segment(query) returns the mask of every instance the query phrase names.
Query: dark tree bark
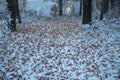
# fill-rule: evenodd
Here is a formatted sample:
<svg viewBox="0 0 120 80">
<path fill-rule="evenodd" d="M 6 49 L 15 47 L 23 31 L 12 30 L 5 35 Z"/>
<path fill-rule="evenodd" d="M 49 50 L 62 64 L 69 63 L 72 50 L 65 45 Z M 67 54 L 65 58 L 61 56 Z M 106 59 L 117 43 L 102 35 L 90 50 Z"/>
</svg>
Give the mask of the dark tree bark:
<svg viewBox="0 0 120 80">
<path fill-rule="evenodd" d="M 8 22 L 8 28 L 12 31 L 17 31 L 16 25 L 17 21 L 16 23 L 17 19 L 20 24 L 21 22 L 19 10 L 18 4 L 18 0 L 6 0 L 7 4 L 7 7 L 9 11 L 9 16 L 10 14 Z"/>
<path fill-rule="evenodd" d="M 114 7 L 115 0 L 110 0 L 110 1 L 111 7 L 110 5 L 111 8 Z"/>
<path fill-rule="evenodd" d="M 17 31 L 16 26 L 16 17 L 14 4 L 14 0 L 6 0 L 8 9 L 9 11 L 9 16 L 10 14 L 8 22 L 8 29 L 9 27 L 11 31 Z"/>
<path fill-rule="evenodd" d="M 59 15 L 62 16 L 63 14 L 63 10 L 62 9 L 63 5 L 62 7 L 63 0 L 59 0 Z"/>
<path fill-rule="evenodd" d="M 14 0 L 15 7 L 16 19 L 18 19 L 18 22 L 21 23 L 21 19 L 19 9 L 19 5 L 18 0 Z"/>
<path fill-rule="evenodd" d="M 109 5 L 109 0 L 101 0 L 100 4 L 101 4 L 100 16 L 100 20 L 103 20 L 103 15 L 108 11 Z"/>
<path fill-rule="evenodd" d="M 80 10 L 79 14 L 81 17 L 82 13 L 82 8 L 83 0 L 80 0 Z"/>
<path fill-rule="evenodd" d="M 100 18 L 98 19 L 103 20 L 103 18 L 104 14 L 108 12 L 109 7 L 109 3 L 114 0 L 95 0 L 95 6 L 96 10 L 100 13 Z"/>
<path fill-rule="evenodd" d="M 92 21 L 91 17 L 92 13 L 92 0 L 83 0 L 83 18 L 82 22 L 83 24 L 87 24 L 91 22 Z"/>
</svg>

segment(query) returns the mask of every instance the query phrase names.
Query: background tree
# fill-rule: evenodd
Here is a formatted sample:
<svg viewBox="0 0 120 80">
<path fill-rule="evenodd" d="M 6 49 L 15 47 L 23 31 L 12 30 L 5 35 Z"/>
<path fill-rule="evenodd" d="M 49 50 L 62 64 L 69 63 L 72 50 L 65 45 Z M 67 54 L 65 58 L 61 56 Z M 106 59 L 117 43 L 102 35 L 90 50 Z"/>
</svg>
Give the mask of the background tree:
<svg viewBox="0 0 120 80">
<path fill-rule="evenodd" d="M 103 20 L 103 16 L 108 10 L 109 4 L 109 0 L 100 0 L 101 2 L 100 1 L 101 7 L 101 11 L 100 16 L 100 20 Z"/>
<path fill-rule="evenodd" d="M 16 18 L 19 23 L 21 23 L 21 19 L 20 15 L 19 6 L 18 0 L 14 0 L 14 6 L 15 4 L 14 8 L 15 7 Z"/>
<path fill-rule="evenodd" d="M 59 0 L 59 15 L 62 16 L 63 14 L 63 10 L 62 9 L 63 5 L 62 7 L 63 0 Z"/>
<path fill-rule="evenodd" d="M 103 16 L 104 16 L 104 14 L 108 11 L 108 8 L 109 8 L 109 2 L 110 0 L 95 0 L 95 5 L 96 7 L 95 8 L 96 8 L 97 12 L 100 14 L 100 18 L 98 19 L 103 20 Z M 112 0 L 111 0 L 112 1 Z"/>
<path fill-rule="evenodd" d="M 80 10 L 79 14 L 81 17 L 82 13 L 82 8 L 83 0 L 80 0 Z"/>
<path fill-rule="evenodd" d="M 92 11 L 92 0 L 83 0 L 83 17 L 82 22 L 83 24 L 87 24 L 90 23 L 92 19 L 91 18 L 92 13 L 91 15 Z"/>
<path fill-rule="evenodd" d="M 7 4 L 7 6 L 9 13 L 8 25 L 8 29 L 9 27 L 11 31 L 17 31 L 16 24 L 17 23 L 19 22 L 20 24 L 21 22 L 19 10 L 18 4 L 18 0 L 6 0 Z"/>
<path fill-rule="evenodd" d="M 114 5 L 115 0 L 110 0 L 110 6 L 111 8 L 115 6 Z"/>
</svg>

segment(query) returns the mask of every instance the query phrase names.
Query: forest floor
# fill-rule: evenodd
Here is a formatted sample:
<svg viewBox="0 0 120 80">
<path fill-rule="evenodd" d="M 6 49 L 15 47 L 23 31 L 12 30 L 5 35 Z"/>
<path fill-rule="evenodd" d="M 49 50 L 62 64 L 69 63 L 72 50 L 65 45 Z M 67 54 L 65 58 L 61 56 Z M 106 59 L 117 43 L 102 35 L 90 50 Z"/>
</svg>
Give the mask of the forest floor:
<svg viewBox="0 0 120 80">
<path fill-rule="evenodd" d="M 96 21 L 91 25 L 82 25 L 78 22 L 74 21 L 68 21 L 60 19 L 46 19 L 42 21 L 38 22 L 32 22 L 28 24 L 24 23 L 24 24 L 19 25 L 18 30 L 17 32 L 10 32 L 6 27 L 4 24 L 0 24 L 0 80 L 119 80 L 120 78 L 120 18 L 116 19 L 106 20 L 100 21 Z"/>
</svg>

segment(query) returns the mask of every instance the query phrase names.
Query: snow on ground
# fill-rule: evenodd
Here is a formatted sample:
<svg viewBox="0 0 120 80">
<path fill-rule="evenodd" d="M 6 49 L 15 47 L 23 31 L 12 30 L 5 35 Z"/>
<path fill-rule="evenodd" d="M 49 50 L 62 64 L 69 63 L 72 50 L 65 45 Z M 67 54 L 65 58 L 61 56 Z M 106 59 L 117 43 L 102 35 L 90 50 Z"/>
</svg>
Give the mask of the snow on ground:
<svg viewBox="0 0 120 80">
<path fill-rule="evenodd" d="M 92 24 L 94 25 L 81 25 L 77 22 L 71 21 L 67 21 L 60 19 L 49 19 L 45 20 L 35 23 L 36 22 L 21 25 L 19 28 L 18 32 L 11 32 L 7 30 L 5 25 L 3 24 L 0 25 L 0 80 L 119 80 L 120 78 L 120 18 L 116 19 L 113 19 L 109 21 L 106 20 L 102 21 L 97 21 Z"/>
</svg>

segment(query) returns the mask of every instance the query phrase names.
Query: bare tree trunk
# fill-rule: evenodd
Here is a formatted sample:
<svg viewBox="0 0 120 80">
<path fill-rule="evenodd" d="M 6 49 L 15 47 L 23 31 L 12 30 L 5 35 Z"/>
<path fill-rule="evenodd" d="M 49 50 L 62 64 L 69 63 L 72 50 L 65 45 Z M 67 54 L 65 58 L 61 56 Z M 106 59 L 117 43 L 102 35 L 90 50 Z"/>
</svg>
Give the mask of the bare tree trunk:
<svg viewBox="0 0 120 80">
<path fill-rule="evenodd" d="M 14 0 L 15 8 L 16 13 L 15 11 L 16 15 L 16 19 L 17 19 L 19 23 L 21 23 L 21 19 L 20 15 L 19 6 L 18 0 Z"/>
<path fill-rule="evenodd" d="M 81 17 L 82 13 L 82 8 L 83 0 L 80 0 L 80 12 L 79 14 Z"/>
<path fill-rule="evenodd" d="M 7 4 L 7 7 L 9 11 L 9 16 L 8 25 L 8 29 L 9 27 L 11 31 L 17 31 L 16 24 L 17 19 L 20 24 L 21 22 L 20 15 L 19 11 L 18 0 L 6 0 Z"/>
<path fill-rule="evenodd" d="M 63 10 L 62 9 L 63 5 L 62 7 L 63 0 L 59 0 L 59 15 L 62 16 L 63 14 Z"/>
<path fill-rule="evenodd" d="M 109 1 L 110 5 L 110 9 L 112 9 L 114 6 L 115 0 L 111 0 Z"/>
<path fill-rule="evenodd" d="M 100 2 L 101 6 L 100 16 L 100 20 L 103 20 L 103 15 L 108 11 L 109 5 L 109 0 L 101 0 L 101 4 Z"/>
<path fill-rule="evenodd" d="M 95 5 L 96 10 L 100 13 L 100 18 L 98 19 L 103 20 L 103 17 L 105 13 L 107 13 L 109 6 L 110 1 L 113 1 L 111 0 L 96 0 Z"/>
<path fill-rule="evenodd" d="M 92 21 L 91 17 L 92 13 L 92 0 L 83 0 L 83 18 L 82 22 L 83 24 L 87 24 L 91 22 Z"/>
<path fill-rule="evenodd" d="M 8 9 L 9 10 L 9 14 L 8 27 L 11 31 L 17 31 L 16 26 L 16 17 L 14 4 L 14 0 L 6 0 Z"/>
</svg>

